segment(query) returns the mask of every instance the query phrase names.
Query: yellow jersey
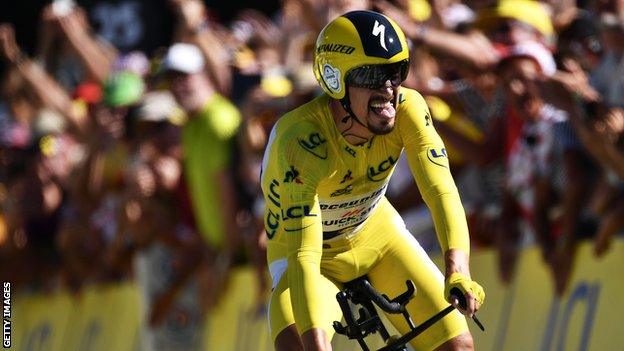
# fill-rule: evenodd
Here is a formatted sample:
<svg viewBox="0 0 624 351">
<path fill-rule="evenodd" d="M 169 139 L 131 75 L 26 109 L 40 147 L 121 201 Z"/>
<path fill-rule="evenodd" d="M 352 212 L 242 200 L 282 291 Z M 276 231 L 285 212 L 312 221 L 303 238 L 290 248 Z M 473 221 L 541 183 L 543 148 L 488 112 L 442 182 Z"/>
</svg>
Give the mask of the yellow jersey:
<svg viewBox="0 0 624 351">
<path fill-rule="evenodd" d="M 285 115 L 274 126 L 264 155 L 261 179 L 262 188 L 266 203 L 264 222 L 269 241 L 268 263 L 287 258 L 288 279 L 294 317 L 300 332 L 319 325 L 322 318 L 315 307 L 321 297 L 315 290 L 321 277 L 320 266 L 324 240 L 344 235 L 355 235 L 382 203 L 390 177 L 402 152 L 406 153 L 410 168 L 422 196 L 431 211 L 439 241 L 444 251 L 454 247 L 469 253 L 469 238 L 465 216 L 458 193 L 450 172 L 445 146 L 434 128 L 429 110 L 422 96 L 413 89 L 400 88 L 394 129 L 386 135 L 376 135 L 368 143 L 358 146 L 350 145 L 338 130 L 329 108 L 330 98 L 324 94 Z"/>
</svg>

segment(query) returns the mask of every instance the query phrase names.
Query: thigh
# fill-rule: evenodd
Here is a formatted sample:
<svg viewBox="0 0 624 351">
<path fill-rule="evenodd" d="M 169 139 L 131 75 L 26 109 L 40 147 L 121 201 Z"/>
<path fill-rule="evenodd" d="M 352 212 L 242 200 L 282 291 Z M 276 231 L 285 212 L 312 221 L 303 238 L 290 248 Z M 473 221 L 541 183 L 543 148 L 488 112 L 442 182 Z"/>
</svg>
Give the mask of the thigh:
<svg viewBox="0 0 624 351">
<path fill-rule="evenodd" d="M 288 287 L 288 269 L 279 277 L 273 277 L 278 281 L 271 294 L 269 305 L 269 326 L 272 340 L 275 342 L 277 335 L 282 331 L 295 323 L 291 302 L 290 291 Z M 334 333 L 333 322 L 342 320 L 342 313 L 336 299 L 336 295 L 339 291 L 338 287 L 331 281 L 324 276 L 317 288 L 318 293 L 323 297 L 319 300 L 324 302 L 319 306 L 315 306 L 315 308 L 324 310 L 320 313 L 324 319 L 322 324 L 322 328 L 326 333 L 330 341 Z"/>
<path fill-rule="evenodd" d="M 414 298 L 406 305 L 414 323 L 419 324 L 450 305 L 444 300 L 444 280 L 443 275 L 421 247 L 415 238 L 403 226 L 393 225 L 386 229 L 384 235 L 391 235 L 392 239 L 388 241 L 387 246 L 380 261 L 368 274 L 371 282 L 376 289 L 386 294 L 391 298 L 395 297 L 406 289 L 405 281 L 410 278 L 415 284 L 417 290 Z M 415 350 L 433 350 L 452 338 L 468 331 L 466 320 L 458 311 L 453 311 L 410 342 Z M 410 330 L 402 315 L 387 315 L 390 321 L 402 335 Z"/>
</svg>

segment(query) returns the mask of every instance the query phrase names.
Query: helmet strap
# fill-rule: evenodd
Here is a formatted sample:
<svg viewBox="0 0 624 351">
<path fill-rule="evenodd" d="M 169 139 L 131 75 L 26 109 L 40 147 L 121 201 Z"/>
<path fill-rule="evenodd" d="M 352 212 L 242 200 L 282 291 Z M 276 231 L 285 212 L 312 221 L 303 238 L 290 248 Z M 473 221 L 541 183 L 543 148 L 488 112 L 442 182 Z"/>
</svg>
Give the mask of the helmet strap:
<svg viewBox="0 0 624 351">
<path fill-rule="evenodd" d="M 354 120 L 359 124 L 368 129 L 368 126 L 363 124 L 355 114 L 352 110 L 350 104 L 348 87 L 345 87 L 345 96 L 341 99 L 339 100 L 343 109 L 347 112 L 348 116 L 346 116 L 343 120 L 343 124 L 344 122 L 345 124 L 348 119 L 347 117 L 348 117 Z"/>
</svg>

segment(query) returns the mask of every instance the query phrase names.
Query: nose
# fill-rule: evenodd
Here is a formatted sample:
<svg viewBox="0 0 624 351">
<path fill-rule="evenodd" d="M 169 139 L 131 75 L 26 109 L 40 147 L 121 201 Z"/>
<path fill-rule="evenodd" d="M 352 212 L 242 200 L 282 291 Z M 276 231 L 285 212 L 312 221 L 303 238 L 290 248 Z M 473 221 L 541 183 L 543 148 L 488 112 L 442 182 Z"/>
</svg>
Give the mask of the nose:
<svg viewBox="0 0 624 351">
<path fill-rule="evenodd" d="M 389 95 L 393 94 L 393 89 L 394 87 L 392 82 L 391 79 L 387 79 L 384 83 L 379 89 L 379 91 Z"/>
<path fill-rule="evenodd" d="M 512 92 L 517 95 L 522 95 L 526 90 L 526 85 L 522 81 L 518 79 L 514 79 L 509 83 L 509 87 Z"/>
</svg>

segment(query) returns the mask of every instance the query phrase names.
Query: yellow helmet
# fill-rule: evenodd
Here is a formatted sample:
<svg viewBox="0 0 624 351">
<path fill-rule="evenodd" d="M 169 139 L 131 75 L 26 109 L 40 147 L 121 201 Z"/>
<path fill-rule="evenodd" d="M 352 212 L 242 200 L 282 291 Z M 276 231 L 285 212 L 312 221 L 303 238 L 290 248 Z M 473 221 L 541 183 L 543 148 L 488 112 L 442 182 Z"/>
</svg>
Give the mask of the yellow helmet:
<svg viewBox="0 0 624 351">
<path fill-rule="evenodd" d="M 335 19 L 325 26 L 317 38 L 314 53 L 314 74 L 322 89 L 330 96 L 335 99 L 341 99 L 345 98 L 347 82 L 352 82 L 354 69 L 366 66 L 373 67 L 383 65 L 395 64 L 400 65 L 400 82 L 406 78 L 409 67 L 409 51 L 406 38 L 399 26 L 392 20 L 384 15 L 371 11 L 351 11 Z M 366 86 L 365 81 L 390 77 L 380 76 L 384 72 L 366 72 L 364 77 L 360 74 L 359 78 L 360 86 Z"/>
</svg>

